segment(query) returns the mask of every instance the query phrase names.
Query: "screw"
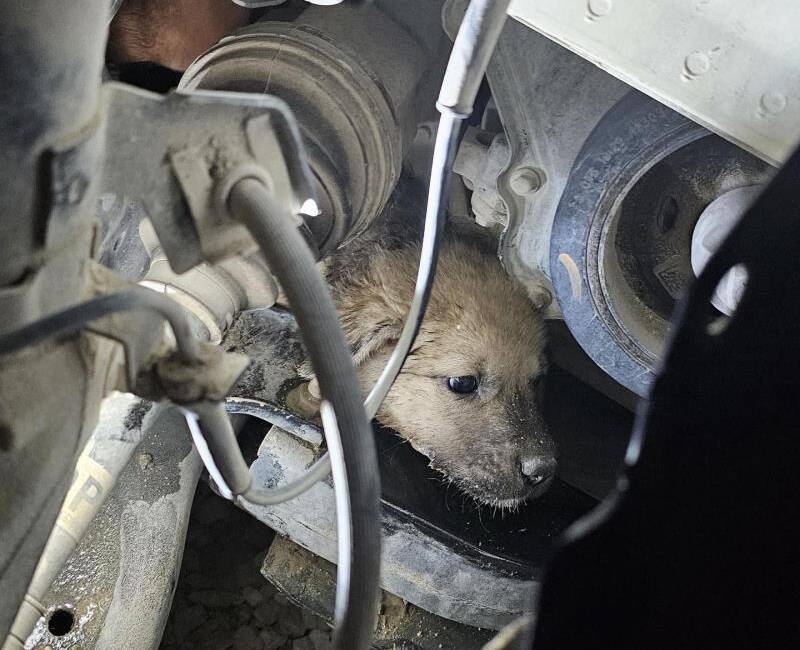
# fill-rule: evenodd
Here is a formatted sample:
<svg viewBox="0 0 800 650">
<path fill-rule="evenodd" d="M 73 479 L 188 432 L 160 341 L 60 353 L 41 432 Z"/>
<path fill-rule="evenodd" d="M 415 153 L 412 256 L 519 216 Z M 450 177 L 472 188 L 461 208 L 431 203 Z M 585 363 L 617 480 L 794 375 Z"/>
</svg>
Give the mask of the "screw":
<svg viewBox="0 0 800 650">
<path fill-rule="evenodd" d="M 544 181 L 542 173 L 537 169 L 530 167 L 520 167 L 514 171 L 510 179 L 509 183 L 512 190 L 519 195 L 525 195 L 534 193 L 542 187 Z"/>
</svg>

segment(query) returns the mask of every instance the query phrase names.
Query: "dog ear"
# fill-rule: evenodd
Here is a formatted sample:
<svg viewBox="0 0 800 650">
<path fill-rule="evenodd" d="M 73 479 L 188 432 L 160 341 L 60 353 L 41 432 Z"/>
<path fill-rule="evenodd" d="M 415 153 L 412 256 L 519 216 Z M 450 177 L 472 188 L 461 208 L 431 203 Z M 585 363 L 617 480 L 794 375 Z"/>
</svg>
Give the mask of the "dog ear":
<svg viewBox="0 0 800 650">
<path fill-rule="evenodd" d="M 402 322 L 397 322 L 383 321 L 371 329 L 359 332 L 360 336 L 351 342 L 351 347 L 354 363 L 357 368 L 365 363 L 374 354 L 386 346 L 393 346 L 399 338 L 402 328 Z"/>
<path fill-rule="evenodd" d="M 402 322 L 383 321 L 368 329 L 360 328 L 355 332 L 351 330 L 347 332 L 352 354 L 354 365 L 358 368 L 364 364 L 369 358 L 386 346 L 393 346 L 399 338 L 402 328 Z M 306 359 L 298 369 L 299 376 L 316 381 L 310 361 Z M 319 391 L 315 383 L 315 391 Z"/>
</svg>

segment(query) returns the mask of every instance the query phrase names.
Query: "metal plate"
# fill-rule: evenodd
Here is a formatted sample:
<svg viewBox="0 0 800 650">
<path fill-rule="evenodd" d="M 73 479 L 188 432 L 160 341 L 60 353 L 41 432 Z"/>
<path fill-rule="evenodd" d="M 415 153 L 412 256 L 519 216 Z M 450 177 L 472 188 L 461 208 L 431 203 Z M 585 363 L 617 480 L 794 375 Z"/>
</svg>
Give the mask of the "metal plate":
<svg viewBox="0 0 800 650">
<path fill-rule="evenodd" d="M 509 10 L 510 15 L 592 62 L 622 80 L 773 164 L 779 163 L 787 158 L 792 146 L 800 137 L 800 42 L 795 36 L 800 22 L 800 5 L 792 0 L 774 0 L 768 3 L 745 0 L 639 0 L 635 3 L 616 0 L 515 0 Z"/>
</svg>

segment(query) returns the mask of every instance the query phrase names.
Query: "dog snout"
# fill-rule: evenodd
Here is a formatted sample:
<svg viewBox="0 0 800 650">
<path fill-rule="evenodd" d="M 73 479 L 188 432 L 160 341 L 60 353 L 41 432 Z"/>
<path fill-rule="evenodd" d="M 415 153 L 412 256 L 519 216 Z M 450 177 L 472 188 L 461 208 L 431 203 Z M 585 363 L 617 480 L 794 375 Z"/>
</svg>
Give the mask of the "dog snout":
<svg viewBox="0 0 800 650">
<path fill-rule="evenodd" d="M 553 456 L 534 456 L 536 457 L 523 458 L 521 464 L 521 469 L 525 482 L 533 485 L 537 485 L 552 477 L 555 473 L 557 465 L 557 459 Z"/>
</svg>

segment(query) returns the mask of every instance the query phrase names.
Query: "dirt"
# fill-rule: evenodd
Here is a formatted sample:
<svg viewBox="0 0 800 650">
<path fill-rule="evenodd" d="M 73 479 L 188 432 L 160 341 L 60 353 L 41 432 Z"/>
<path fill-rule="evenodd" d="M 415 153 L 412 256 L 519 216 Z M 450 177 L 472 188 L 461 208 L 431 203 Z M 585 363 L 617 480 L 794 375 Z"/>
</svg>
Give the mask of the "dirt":
<svg viewBox="0 0 800 650">
<path fill-rule="evenodd" d="M 205 483 L 201 482 L 192 510 L 183 563 L 170 616 L 161 645 L 162 650 L 189 648 L 200 650 L 326 650 L 330 647 L 330 629 L 324 621 L 290 603 L 260 575 L 259 569 L 275 533 L 261 523 L 213 493 Z"/>
<path fill-rule="evenodd" d="M 147 400 L 141 400 L 129 410 L 124 422 L 124 426 L 127 431 L 142 429 L 141 428 L 145 415 L 151 410 L 153 403 Z"/>
</svg>

